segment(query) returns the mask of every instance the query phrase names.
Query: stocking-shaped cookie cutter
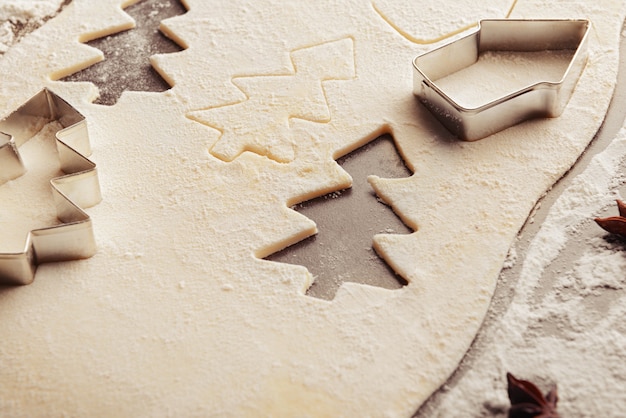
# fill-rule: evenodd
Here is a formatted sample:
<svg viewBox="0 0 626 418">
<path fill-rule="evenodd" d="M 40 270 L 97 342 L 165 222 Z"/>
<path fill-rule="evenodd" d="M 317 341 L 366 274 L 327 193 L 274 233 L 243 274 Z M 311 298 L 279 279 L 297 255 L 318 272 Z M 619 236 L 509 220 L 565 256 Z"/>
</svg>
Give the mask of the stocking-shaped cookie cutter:
<svg viewBox="0 0 626 418">
<path fill-rule="evenodd" d="M 0 253 L 0 284 L 18 285 L 31 283 L 34 279 L 37 265 L 41 263 L 81 259 L 90 257 L 96 253 L 96 247 L 91 218 L 80 208 L 93 206 L 101 201 L 100 188 L 95 164 L 84 156 L 91 153 L 86 120 L 80 113 L 60 97 L 48 89 L 44 89 L 11 114 L 0 121 L 0 185 L 25 173 L 26 169 L 20 156 L 18 148 L 51 121 L 57 120 L 63 128 L 56 133 L 56 142 L 60 167 L 65 175 L 50 180 L 58 218 L 62 224 L 54 226 L 33 230 L 28 233 L 24 250 L 18 253 Z"/>
<path fill-rule="evenodd" d="M 557 117 L 562 113 L 570 98 L 587 61 L 587 40 L 590 24 L 588 20 L 523 20 L 502 19 L 498 20 L 481 20 L 476 31 L 439 48 L 416 57 L 413 63 L 414 69 L 414 93 L 420 100 L 446 128 L 463 140 L 472 141 L 483 138 L 528 119 L 536 117 Z M 440 79 L 475 63 L 478 59 L 480 54 L 486 51 L 543 51 L 545 50 L 574 50 L 573 58 L 561 79 L 556 81 L 540 81 L 507 95 L 475 108 L 467 108 L 460 105 L 444 92 L 435 82 Z"/>
</svg>

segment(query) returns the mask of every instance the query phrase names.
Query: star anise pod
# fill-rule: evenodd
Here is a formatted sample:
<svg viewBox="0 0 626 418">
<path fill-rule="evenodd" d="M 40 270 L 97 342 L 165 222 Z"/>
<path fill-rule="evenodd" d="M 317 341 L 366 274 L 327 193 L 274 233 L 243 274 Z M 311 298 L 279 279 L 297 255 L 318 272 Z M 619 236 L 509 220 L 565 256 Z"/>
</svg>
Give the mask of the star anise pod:
<svg viewBox="0 0 626 418">
<path fill-rule="evenodd" d="M 508 394 L 511 404 L 509 411 L 509 418 L 560 418 L 556 405 L 558 401 L 557 391 L 556 387 L 549 391 L 544 397 L 539 389 L 531 382 L 515 378 L 511 373 L 507 373 L 508 387 Z"/>
<path fill-rule="evenodd" d="M 595 221 L 598 225 L 610 233 L 616 234 L 622 236 L 620 237 L 626 238 L 626 203 L 620 200 L 616 200 L 619 212 L 619 216 L 616 216 L 604 218 L 596 218 Z"/>
</svg>

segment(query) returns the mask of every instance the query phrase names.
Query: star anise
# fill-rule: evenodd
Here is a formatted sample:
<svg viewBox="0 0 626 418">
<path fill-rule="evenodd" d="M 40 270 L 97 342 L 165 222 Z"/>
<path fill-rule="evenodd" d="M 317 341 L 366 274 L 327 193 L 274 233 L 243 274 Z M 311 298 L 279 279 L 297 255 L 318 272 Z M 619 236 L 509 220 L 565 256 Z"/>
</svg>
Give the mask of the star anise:
<svg viewBox="0 0 626 418">
<path fill-rule="evenodd" d="M 509 418 L 560 418 L 556 405 L 558 401 L 557 391 L 556 387 L 549 391 L 544 397 L 539 389 L 531 382 L 515 378 L 511 373 L 507 373 L 508 387 L 508 394 L 511 404 L 509 411 Z"/>
<path fill-rule="evenodd" d="M 595 221 L 598 225 L 610 233 L 616 234 L 622 236 L 620 237 L 626 238 L 626 203 L 620 200 L 616 200 L 619 212 L 619 216 L 616 216 L 604 218 L 596 218 Z"/>
</svg>

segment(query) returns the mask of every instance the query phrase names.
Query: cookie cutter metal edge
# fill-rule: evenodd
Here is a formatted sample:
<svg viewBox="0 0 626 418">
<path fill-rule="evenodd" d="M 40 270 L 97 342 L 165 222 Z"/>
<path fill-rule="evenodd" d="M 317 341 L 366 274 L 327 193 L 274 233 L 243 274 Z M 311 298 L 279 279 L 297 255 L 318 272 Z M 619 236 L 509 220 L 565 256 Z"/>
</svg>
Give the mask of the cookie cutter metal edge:
<svg viewBox="0 0 626 418">
<path fill-rule="evenodd" d="M 56 143 L 61 170 L 66 174 L 50 180 L 58 218 L 62 224 L 29 231 L 23 252 L 16 253 L 0 253 L 0 285 L 23 285 L 32 283 L 38 265 L 42 263 L 89 258 L 95 254 L 96 247 L 91 218 L 80 208 L 93 206 L 101 201 L 100 187 L 95 164 L 85 156 L 91 154 L 86 118 L 58 95 L 45 87 L 18 109 L 0 121 L 0 185 L 25 173 L 26 169 L 17 149 L 42 129 L 45 124 L 57 120 L 63 128 L 56 133 Z"/>
<path fill-rule="evenodd" d="M 585 19 L 489 19 L 480 21 L 477 28 L 473 33 L 416 57 L 413 62 L 414 72 L 414 94 L 445 127 L 461 139 L 468 141 L 478 140 L 526 120 L 537 117 L 558 117 L 564 110 L 583 71 L 588 58 L 587 45 L 590 22 Z M 538 51 L 573 49 L 574 54 L 562 78 L 557 81 L 541 81 L 475 108 L 467 108 L 458 104 L 439 87 L 435 81 L 471 65 L 477 61 L 480 53 L 487 51 Z"/>
</svg>

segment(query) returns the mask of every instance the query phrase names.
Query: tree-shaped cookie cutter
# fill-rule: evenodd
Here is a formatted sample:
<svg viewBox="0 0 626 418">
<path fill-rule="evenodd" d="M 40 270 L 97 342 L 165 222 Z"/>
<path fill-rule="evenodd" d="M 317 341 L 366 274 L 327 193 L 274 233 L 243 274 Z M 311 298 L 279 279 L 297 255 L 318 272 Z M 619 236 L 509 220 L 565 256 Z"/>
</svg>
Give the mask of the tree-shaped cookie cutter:
<svg viewBox="0 0 626 418">
<path fill-rule="evenodd" d="M 56 134 L 56 142 L 60 167 L 65 175 L 50 180 L 58 218 L 61 224 L 54 226 L 33 230 L 28 233 L 24 250 L 18 253 L 0 253 L 0 284 L 18 285 L 32 283 L 37 266 L 42 263 L 88 258 L 95 254 L 96 247 L 91 218 L 80 208 L 93 206 L 101 201 L 100 188 L 95 164 L 85 157 L 91 153 L 85 117 L 59 96 L 48 89 L 44 89 L 0 122 L 0 185 L 25 173 L 26 169 L 17 149 L 32 137 L 48 123 L 55 120 L 63 127 Z"/>
<path fill-rule="evenodd" d="M 414 63 L 414 93 L 420 100 L 446 128 L 463 140 L 472 141 L 480 139 L 531 118 L 540 117 L 557 117 L 562 113 L 570 98 L 587 61 L 587 40 L 590 24 L 588 20 L 530 20 L 496 19 L 480 21 L 477 30 L 468 35 L 415 58 Z M 575 50 L 574 54 L 562 78 L 557 81 L 541 81 L 475 108 L 466 108 L 458 104 L 436 84 L 437 80 L 471 65 L 478 60 L 480 54 L 486 51 L 541 51 L 545 50 Z"/>
</svg>

